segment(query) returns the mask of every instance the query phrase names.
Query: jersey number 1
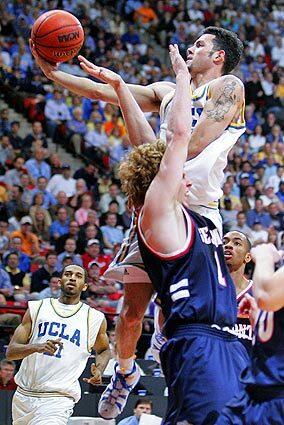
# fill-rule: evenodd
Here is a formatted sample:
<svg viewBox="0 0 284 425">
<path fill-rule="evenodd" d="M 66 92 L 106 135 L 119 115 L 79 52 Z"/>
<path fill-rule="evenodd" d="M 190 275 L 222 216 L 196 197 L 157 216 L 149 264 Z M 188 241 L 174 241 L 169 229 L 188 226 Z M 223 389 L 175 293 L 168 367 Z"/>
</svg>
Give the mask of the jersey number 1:
<svg viewBox="0 0 284 425">
<path fill-rule="evenodd" d="M 227 286 L 226 281 L 223 275 L 219 258 L 218 253 L 219 252 L 215 251 L 215 259 L 217 267 L 218 279 L 219 284 L 226 287 Z"/>
</svg>

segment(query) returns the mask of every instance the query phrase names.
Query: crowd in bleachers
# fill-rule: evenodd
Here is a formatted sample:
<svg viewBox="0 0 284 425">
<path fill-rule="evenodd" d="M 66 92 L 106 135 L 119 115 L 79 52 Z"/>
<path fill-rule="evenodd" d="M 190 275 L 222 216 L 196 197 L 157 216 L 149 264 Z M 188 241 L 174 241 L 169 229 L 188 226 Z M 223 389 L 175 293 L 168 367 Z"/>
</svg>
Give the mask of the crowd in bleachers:
<svg viewBox="0 0 284 425">
<path fill-rule="evenodd" d="M 224 192 L 220 205 L 225 231 L 234 228 L 247 232 L 253 243 L 269 241 L 284 250 L 284 149 L 283 145 L 284 63 L 284 9 L 270 1 L 181 1 L 169 0 L 151 1 L 127 0 L 96 2 L 89 0 L 25 0 L 3 0 L 0 5 L 0 66 L 2 95 L 7 103 L 22 113 L 32 124 L 31 132 L 23 138 L 19 136 L 21 122 L 10 120 L 8 108 L 2 108 L 0 114 L 0 251 L 2 258 L 0 273 L 0 301 L 3 305 L 11 300 L 20 302 L 50 296 L 58 296 L 57 280 L 63 266 L 72 263 L 83 265 L 88 270 L 89 288 L 85 298 L 90 304 L 111 314 L 115 312 L 122 290 L 120 284 L 104 281 L 101 276 L 117 251 L 130 226 L 131 212 L 121 192 L 117 175 L 117 164 L 131 149 L 125 127 L 118 107 L 80 97 L 56 86 L 44 76 L 36 65 L 29 50 L 28 42 L 31 26 L 40 14 L 51 9 L 62 8 L 75 14 L 83 24 L 86 40 L 81 53 L 96 64 L 115 70 L 129 83 L 148 84 L 162 80 L 174 81 L 164 48 L 170 43 L 177 43 L 182 53 L 203 28 L 209 25 L 219 25 L 237 32 L 245 47 L 245 54 L 235 73 L 245 84 L 247 130 L 230 153 L 228 166 L 225 171 Z M 49 151 L 50 139 L 86 162 L 86 166 L 76 170 L 61 161 L 59 156 Z M 85 76 L 76 58 L 59 66 L 62 70 L 80 76 Z M 157 113 L 147 113 L 148 120 L 157 134 L 159 130 L 159 117 Z"/>
</svg>

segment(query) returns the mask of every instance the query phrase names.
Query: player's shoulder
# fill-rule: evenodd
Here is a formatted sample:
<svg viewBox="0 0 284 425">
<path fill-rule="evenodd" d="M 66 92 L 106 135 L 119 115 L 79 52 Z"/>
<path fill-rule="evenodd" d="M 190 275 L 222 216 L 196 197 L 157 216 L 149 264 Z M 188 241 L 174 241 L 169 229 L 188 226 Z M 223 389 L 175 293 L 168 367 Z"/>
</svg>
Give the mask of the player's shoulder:
<svg viewBox="0 0 284 425">
<path fill-rule="evenodd" d="M 219 88 L 227 86 L 234 87 L 234 89 L 243 91 L 244 89 L 244 85 L 242 81 L 236 76 L 232 74 L 226 74 L 215 79 L 210 82 L 210 86 L 211 90 L 214 89 L 218 90 Z"/>
</svg>

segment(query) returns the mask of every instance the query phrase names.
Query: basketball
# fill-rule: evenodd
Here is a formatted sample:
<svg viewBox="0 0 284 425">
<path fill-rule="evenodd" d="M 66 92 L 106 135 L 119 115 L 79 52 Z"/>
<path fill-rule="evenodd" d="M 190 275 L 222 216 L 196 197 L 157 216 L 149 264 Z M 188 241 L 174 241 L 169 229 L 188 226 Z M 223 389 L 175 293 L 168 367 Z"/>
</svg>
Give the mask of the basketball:
<svg viewBox="0 0 284 425">
<path fill-rule="evenodd" d="M 84 32 L 81 23 L 75 16 L 68 12 L 61 10 L 52 10 L 41 15 L 35 22 L 32 28 L 31 37 L 37 52 L 43 59 L 53 63 L 67 61 L 77 55 L 83 44 L 84 40 Z"/>
</svg>

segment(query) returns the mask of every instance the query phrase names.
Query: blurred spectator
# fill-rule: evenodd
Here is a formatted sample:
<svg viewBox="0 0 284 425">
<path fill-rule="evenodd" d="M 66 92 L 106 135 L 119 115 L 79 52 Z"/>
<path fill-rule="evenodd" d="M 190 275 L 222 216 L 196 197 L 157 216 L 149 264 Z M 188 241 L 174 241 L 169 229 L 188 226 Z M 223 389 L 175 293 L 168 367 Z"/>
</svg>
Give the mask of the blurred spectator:
<svg viewBox="0 0 284 425">
<path fill-rule="evenodd" d="M 4 266 L 6 263 L 6 259 L 7 255 L 11 252 L 17 252 L 19 256 L 19 266 L 20 270 L 24 272 L 28 272 L 30 271 L 31 261 L 28 255 L 23 252 L 23 245 L 21 237 L 11 235 L 10 239 L 9 250 L 3 254 L 3 260 Z"/>
<path fill-rule="evenodd" d="M 261 199 L 256 199 L 254 209 L 248 211 L 247 214 L 247 222 L 248 226 L 252 228 L 253 227 L 255 222 L 260 223 L 264 228 L 268 228 L 271 224 L 271 220 L 268 213 L 266 213 L 264 209 L 263 202 Z M 256 228 L 259 230 L 259 227 Z"/>
<path fill-rule="evenodd" d="M 246 216 L 244 212 L 243 211 L 239 211 L 237 214 L 236 219 L 236 223 L 234 224 L 233 225 L 231 230 L 234 230 L 239 231 L 247 235 L 249 238 L 249 240 L 252 236 L 250 227 L 246 224 Z"/>
<path fill-rule="evenodd" d="M 276 193 L 277 196 L 279 200 L 283 203 L 284 201 L 284 181 L 281 181 L 279 184 L 279 189 Z"/>
<path fill-rule="evenodd" d="M 272 186 L 268 184 L 265 187 L 263 196 L 262 194 L 259 199 L 261 199 L 263 203 L 264 208 L 267 209 L 267 208 L 272 202 L 278 204 L 279 202 L 279 200 L 274 191 Z"/>
<path fill-rule="evenodd" d="M 119 244 L 122 243 L 123 237 L 123 233 L 121 229 L 117 227 L 117 219 L 115 214 L 109 213 L 108 214 L 106 220 L 106 225 L 100 227 L 103 234 L 103 238 L 105 247 L 109 249 L 113 249 L 115 244 Z"/>
<path fill-rule="evenodd" d="M 84 168 L 81 168 L 76 171 L 73 176 L 74 179 L 78 180 L 79 179 L 83 179 L 86 183 L 88 191 L 89 190 L 93 189 L 94 194 L 98 194 L 98 190 L 97 186 L 98 182 L 97 170 L 95 166 L 93 164 L 87 163 Z"/>
<path fill-rule="evenodd" d="M 51 276 L 50 280 L 49 281 L 49 286 L 41 291 L 40 292 L 38 297 L 39 299 L 50 298 L 59 298 L 61 294 L 61 292 L 59 280 L 60 278 L 56 276 Z"/>
<path fill-rule="evenodd" d="M 256 199 L 256 190 L 254 186 L 250 185 L 246 187 L 244 196 L 241 198 L 242 208 L 243 211 L 246 212 L 249 210 L 254 208 Z"/>
<path fill-rule="evenodd" d="M 16 368 L 14 361 L 6 360 L 7 359 L 2 359 L 0 363 L 0 390 L 10 390 L 8 391 L 16 390 L 17 386 L 14 380 L 15 366 Z"/>
<path fill-rule="evenodd" d="M 58 196 L 57 195 L 60 191 L 64 191 L 66 194 L 68 198 L 74 196 L 76 191 L 75 188 L 76 181 L 71 176 L 71 168 L 69 164 L 63 164 L 61 168 L 62 172 L 62 174 L 57 174 L 53 175 L 49 181 L 47 186 L 47 190 L 54 196 Z"/>
<path fill-rule="evenodd" d="M 46 289 L 49 282 L 52 276 L 59 276 L 56 269 L 57 261 L 57 255 L 55 252 L 51 251 L 46 254 L 45 259 L 46 260 L 44 265 L 33 273 L 32 275 L 31 282 L 31 292 L 40 292 L 45 289 Z"/>
<path fill-rule="evenodd" d="M 4 269 L 0 268 L 0 294 L 2 294 L 5 298 L 10 297 L 13 295 L 14 288 L 11 283 L 11 280 L 9 275 Z"/>
<path fill-rule="evenodd" d="M 19 256 L 17 252 L 10 252 L 6 258 L 6 262 L 5 271 L 9 274 L 12 286 L 14 287 L 13 296 L 16 301 L 25 301 L 27 298 L 27 296 L 30 292 L 31 279 L 28 273 L 22 272 L 19 268 Z"/>
<path fill-rule="evenodd" d="M 252 239 L 252 243 L 255 245 L 262 243 L 266 243 L 268 240 L 268 231 L 264 229 L 260 221 L 259 220 L 255 220 L 252 226 L 251 235 Z"/>
<path fill-rule="evenodd" d="M 269 177 L 267 185 L 273 187 L 274 192 L 278 192 L 279 188 L 281 182 L 284 182 L 284 167 L 281 165 L 280 164 L 277 168 L 276 174 Z"/>
<path fill-rule="evenodd" d="M 0 138 L 0 163 L 3 165 L 5 165 L 8 160 L 11 161 L 13 160 L 15 156 L 13 148 L 11 144 L 10 139 L 8 135 L 3 134 Z"/>
<path fill-rule="evenodd" d="M 283 231 L 284 229 L 284 213 L 279 211 L 279 207 L 277 203 L 271 202 L 268 207 L 267 209 L 271 220 L 271 224 L 274 228 L 275 230 L 279 231 Z"/>
<path fill-rule="evenodd" d="M 64 207 L 67 212 L 67 215 L 69 219 L 73 218 L 74 214 L 74 212 L 72 208 L 68 205 L 68 198 L 65 192 L 60 190 L 57 194 L 56 197 L 56 199 L 57 203 L 51 207 L 50 207 L 49 211 L 53 220 L 56 219 L 58 212 L 59 209 Z"/>
<path fill-rule="evenodd" d="M 231 186 L 229 183 L 225 183 L 223 186 L 223 195 L 221 199 L 220 200 L 220 208 L 225 208 L 225 201 L 226 201 L 230 200 L 231 204 L 231 209 L 234 210 L 240 210 L 241 208 L 241 204 L 239 198 L 231 194 Z"/>
<path fill-rule="evenodd" d="M 119 189 L 117 185 L 118 184 L 111 184 L 109 187 L 108 193 L 105 193 L 101 198 L 99 206 L 102 213 L 106 213 L 108 210 L 109 205 L 112 200 L 116 200 L 118 202 L 119 206 L 119 213 L 121 214 L 124 212 L 125 208 L 125 201 L 121 195 L 119 193 Z"/>
<path fill-rule="evenodd" d="M 27 135 L 24 140 L 24 152 L 28 155 L 30 153 L 35 142 L 40 140 L 43 148 L 48 148 L 48 146 L 46 136 L 43 130 L 41 122 L 37 121 L 36 121 L 32 123 L 32 132 Z"/>
<path fill-rule="evenodd" d="M 4 255 L 2 254 L 8 249 L 9 241 L 8 223 L 9 222 L 0 220 L 0 255 Z"/>
<path fill-rule="evenodd" d="M 264 136 L 262 134 L 262 129 L 261 125 L 257 125 L 254 130 L 253 134 L 250 135 L 248 139 L 249 141 L 250 148 L 252 152 L 258 152 L 260 148 L 262 148 L 264 145 L 266 140 Z"/>
<path fill-rule="evenodd" d="M 0 135 L 3 135 L 4 133 L 8 134 L 11 130 L 11 123 L 9 120 L 9 111 L 7 108 L 3 108 L 0 112 Z"/>
<path fill-rule="evenodd" d="M 64 247 L 66 242 L 66 240 L 70 238 L 75 240 L 76 244 L 76 252 L 80 252 L 78 250 L 78 240 L 79 226 L 77 222 L 78 221 L 72 220 L 70 223 L 69 228 L 69 232 L 66 234 L 64 234 L 57 239 L 56 238 L 55 245 L 55 249 L 57 253 L 58 254 L 59 254 L 64 251 Z"/>
<path fill-rule="evenodd" d="M 111 261 L 111 257 L 109 255 L 101 254 L 100 251 L 100 241 L 97 239 L 89 239 L 87 243 L 86 250 L 86 252 L 82 254 L 83 267 L 88 270 L 92 262 L 96 262 L 99 268 L 99 274 L 101 275 L 105 272 Z"/>
<path fill-rule="evenodd" d="M 29 173 L 34 180 L 36 180 L 40 177 L 42 176 L 49 180 L 51 176 L 51 169 L 49 165 L 44 161 L 45 153 L 44 149 L 40 148 L 39 148 L 35 150 L 34 154 L 34 158 L 32 158 L 27 161 L 25 165 Z"/>
<path fill-rule="evenodd" d="M 72 264 L 76 264 L 77 265 L 82 266 L 82 260 L 80 255 L 76 254 L 75 255 L 76 247 L 76 243 L 74 239 L 70 238 L 66 240 L 64 248 L 64 251 L 58 255 L 57 262 L 57 271 L 60 272 L 62 271 L 62 265 L 63 259 L 67 256 L 72 258 Z"/>
<path fill-rule="evenodd" d="M 15 154 L 19 155 L 24 147 L 24 143 L 23 138 L 19 136 L 20 126 L 20 122 L 18 121 L 13 121 L 11 124 L 11 132 L 9 133 L 10 141 L 11 144 L 14 150 Z"/>
<path fill-rule="evenodd" d="M 81 206 L 75 213 L 75 218 L 78 224 L 81 225 L 85 224 L 87 222 L 88 218 L 88 214 L 91 209 L 92 205 L 92 199 L 90 195 L 86 194 L 82 196 L 81 205 Z"/>
<path fill-rule="evenodd" d="M 49 249 L 51 248 L 50 241 L 50 229 L 51 219 L 49 214 L 48 211 L 43 208 L 39 207 L 35 207 L 35 209 L 34 210 L 30 212 L 30 216 L 32 217 L 33 223 L 32 231 L 38 236 L 41 249 Z"/>
<path fill-rule="evenodd" d="M 68 134 L 68 138 L 70 138 L 70 141 L 73 146 L 74 151 L 78 154 L 81 154 L 82 148 L 81 150 L 82 142 L 82 138 L 87 132 L 87 127 L 82 115 L 82 109 L 79 107 L 77 107 L 73 109 L 73 118 L 70 119 L 67 124 L 67 127 L 69 131 Z"/>
<path fill-rule="evenodd" d="M 70 201 L 70 206 L 75 209 L 79 208 L 82 200 L 82 197 L 86 194 L 87 190 L 86 182 L 84 180 L 80 178 L 81 179 L 77 179 L 75 185 L 75 194 Z"/>
<path fill-rule="evenodd" d="M 19 156 L 14 159 L 13 164 L 13 168 L 7 171 L 6 171 L 5 175 L 0 178 L 3 181 L 9 186 L 17 185 L 21 185 L 21 176 L 25 169 L 25 160 L 23 157 Z"/>
<path fill-rule="evenodd" d="M 39 176 L 37 179 L 37 185 L 33 190 L 32 192 L 33 196 L 38 193 L 42 193 L 43 197 L 43 201 L 42 206 L 43 208 L 48 209 L 51 205 L 55 205 L 57 202 L 54 196 L 46 189 L 48 180 L 47 178 L 43 176 Z"/>
<path fill-rule="evenodd" d="M 9 217 L 12 217 L 16 215 L 23 215 L 28 213 L 29 209 L 29 205 L 22 200 L 23 190 L 22 186 L 17 185 L 13 185 L 10 192 L 10 200 L 7 202 L 6 206 Z"/>
<path fill-rule="evenodd" d="M 138 399 L 136 403 L 133 411 L 134 415 L 130 417 L 124 419 L 119 422 L 118 425 L 135 425 L 139 424 L 139 421 L 142 414 L 147 414 L 151 415 L 153 406 L 152 402 L 150 399 L 142 398 Z"/>
<path fill-rule="evenodd" d="M 45 116 L 47 120 L 46 125 L 48 135 L 54 140 L 55 133 L 58 125 L 65 121 L 70 121 L 71 117 L 69 110 L 63 97 L 62 92 L 57 89 L 55 89 L 53 93 L 53 98 L 47 100 L 45 107 Z"/>
<path fill-rule="evenodd" d="M 50 227 L 50 235 L 53 240 L 57 239 L 61 236 L 68 233 L 69 229 L 70 221 L 68 217 L 66 208 L 61 206 L 58 210 L 57 215 L 57 220 L 53 221 Z"/>
<path fill-rule="evenodd" d="M 21 218 L 20 223 L 21 226 L 20 230 L 12 232 L 11 237 L 12 238 L 13 238 L 17 237 L 21 239 L 22 243 L 22 251 L 29 256 L 32 257 L 36 256 L 39 252 L 39 241 L 37 236 L 31 231 L 32 227 L 32 220 L 30 216 L 25 216 Z"/>
</svg>

